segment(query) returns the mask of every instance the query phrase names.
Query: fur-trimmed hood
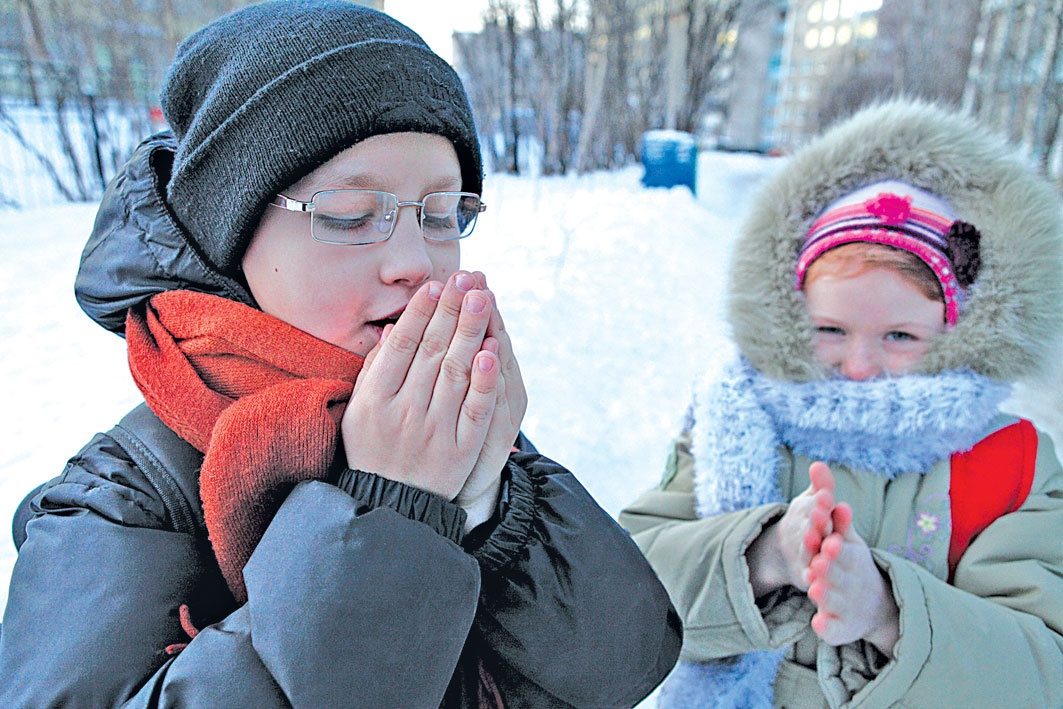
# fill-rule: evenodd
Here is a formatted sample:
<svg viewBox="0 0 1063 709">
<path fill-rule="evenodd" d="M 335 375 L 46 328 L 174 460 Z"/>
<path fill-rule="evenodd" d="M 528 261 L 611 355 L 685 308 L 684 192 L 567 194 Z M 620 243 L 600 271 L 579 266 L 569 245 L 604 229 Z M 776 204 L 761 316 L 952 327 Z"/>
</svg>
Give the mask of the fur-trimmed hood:
<svg viewBox="0 0 1063 709">
<path fill-rule="evenodd" d="M 980 229 L 983 267 L 956 326 L 937 339 L 920 364 L 920 373 L 931 373 L 966 368 L 1000 381 L 1012 381 L 1037 371 L 1063 336 L 1063 213 L 1058 195 L 1007 144 L 966 117 L 927 103 L 895 100 L 862 110 L 798 151 L 758 193 L 734 249 L 728 285 L 728 315 L 738 347 L 759 371 L 775 379 L 809 381 L 825 374 L 812 355 L 812 329 L 802 294 L 794 289 L 796 257 L 812 221 L 827 204 L 856 188 L 885 179 L 899 179 L 945 198 L 963 219 Z"/>
</svg>

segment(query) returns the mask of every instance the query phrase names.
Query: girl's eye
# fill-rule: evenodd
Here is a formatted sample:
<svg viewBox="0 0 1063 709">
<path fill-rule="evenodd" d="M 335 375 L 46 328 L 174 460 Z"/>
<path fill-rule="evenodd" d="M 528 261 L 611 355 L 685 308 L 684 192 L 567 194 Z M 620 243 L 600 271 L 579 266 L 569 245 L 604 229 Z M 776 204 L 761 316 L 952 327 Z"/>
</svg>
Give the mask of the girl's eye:
<svg viewBox="0 0 1063 709">
<path fill-rule="evenodd" d="M 842 328 L 834 326 L 817 326 L 815 330 L 817 334 L 829 336 L 844 336 L 845 332 Z"/>
<path fill-rule="evenodd" d="M 886 334 L 887 341 L 894 342 L 913 342 L 919 339 L 915 335 L 902 331 L 893 331 Z"/>
</svg>

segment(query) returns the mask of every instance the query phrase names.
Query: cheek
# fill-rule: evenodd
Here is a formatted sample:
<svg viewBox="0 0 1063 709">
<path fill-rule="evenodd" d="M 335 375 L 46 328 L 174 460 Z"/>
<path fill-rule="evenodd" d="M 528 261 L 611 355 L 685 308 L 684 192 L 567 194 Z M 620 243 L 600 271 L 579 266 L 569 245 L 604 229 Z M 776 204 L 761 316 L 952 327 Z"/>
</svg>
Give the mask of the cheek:
<svg viewBox="0 0 1063 709">
<path fill-rule="evenodd" d="M 460 267 L 460 241 L 450 243 L 430 244 L 429 256 L 433 265 L 432 279 L 444 282 Z"/>
<path fill-rule="evenodd" d="M 889 359 L 888 370 L 894 374 L 904 374 L 909 372 L 922 358 L 925 354 L 929 346 L 928 343 L 922 342 L 889 353 Z"/>
<path fill-rule="evenodd" d="M 840 361 L 842 346 L 838 342 L 829 340 L 825 338 L 814 336 L 814 344 L 813 351 L 814 357 L 819 364 L 827 366 L 833 366 Z"/>
</svg>

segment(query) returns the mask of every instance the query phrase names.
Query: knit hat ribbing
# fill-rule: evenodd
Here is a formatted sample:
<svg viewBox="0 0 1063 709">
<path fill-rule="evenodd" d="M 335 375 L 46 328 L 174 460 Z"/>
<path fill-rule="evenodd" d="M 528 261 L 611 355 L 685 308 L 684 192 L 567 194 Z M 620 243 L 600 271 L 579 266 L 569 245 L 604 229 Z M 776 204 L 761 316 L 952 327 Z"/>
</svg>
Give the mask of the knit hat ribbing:
<svg viewBox="0 0 1063 709">
<path fill-rule="evenodd" d="M 343 0 L 275 0 L 240 9 L 193 34 L 180 45 L 161 94 L 162 109 L 179 143 L 166 193 L 173 209 L 207 258 L 223 274 L 234 275 L 264 209 L 272 197 L 344 149 L 373 135 L 408 131 L 438 134 L 453 142 L 461 168 L 463 191 L 482 192 L 482 164 L 471 108 L 461 82 L 452 68 L 432 51 L 416 33 L 386 15 Z"/>
</svg>

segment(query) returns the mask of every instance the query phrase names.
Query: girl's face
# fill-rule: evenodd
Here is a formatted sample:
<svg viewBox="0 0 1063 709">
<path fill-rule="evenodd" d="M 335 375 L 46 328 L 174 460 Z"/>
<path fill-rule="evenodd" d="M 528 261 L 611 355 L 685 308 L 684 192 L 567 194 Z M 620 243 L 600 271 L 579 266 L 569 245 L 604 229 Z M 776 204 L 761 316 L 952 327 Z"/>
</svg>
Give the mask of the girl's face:
<svg viewBox="0 0 1063 709">
<path fill-rule="evenodd" d="M 314 336 L 363 356 L 378 342 L 384 324 L 400 315 L 419 286 L 430 280 L 444 281 L 459 268 L 460 253 L 458 241 L 429 241 L 422 236 L 415 208 L 400 208 L 392 236 L 384 242 L 355 246 L 321 243 L 311 238 L 309 214 L 269 207 L 263 217 L 242 260 L 243 270 L 252 293 L 262 310 Z M 315 192 L 332 189 L 370 189 L 394 193 L 400 202 L 421 200 L 426 193 L 461 190 L 460 166 L 453 145 L 442 136 L 418 133 L 399 133 L 373 136 L 343 151 L 282 193 L 290 198 L 308 203 Z"/>
<path fill-rule="evenodd" d="M 944 303 L 929 299 L 914 285 L 891 269 L 873 268 L 856 275 L 840 276 L 824 274 L 806 283 L 804 288 L 807 305 L 815 331 L 815 356 L 820 363 L 852 380 L 866 380 L 886 374 L 897 375 L 907 373 L 924 355 L 933 339 L 944 332 Z"/>
</svg>

